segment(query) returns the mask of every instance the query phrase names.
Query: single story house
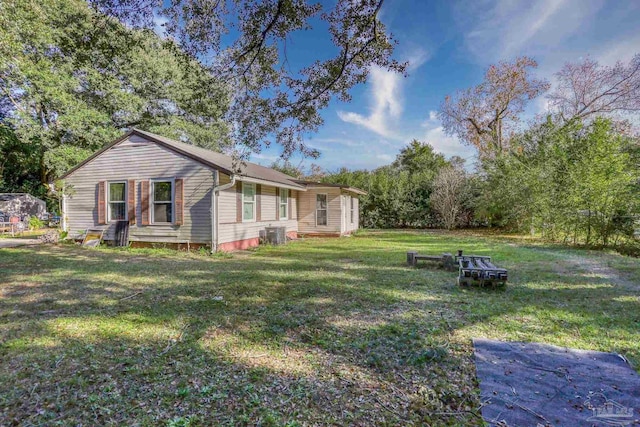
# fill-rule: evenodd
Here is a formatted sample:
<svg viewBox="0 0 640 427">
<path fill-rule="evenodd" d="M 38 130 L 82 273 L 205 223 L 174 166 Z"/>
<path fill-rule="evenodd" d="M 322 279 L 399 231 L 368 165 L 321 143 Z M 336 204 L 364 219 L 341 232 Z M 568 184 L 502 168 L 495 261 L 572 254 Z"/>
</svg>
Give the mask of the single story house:
<svg viewBox="0 0 640 427">
<path fill-rule="evenodd" d="M 88 229 L 104 228 L 104 240 L 113 240 L 117 221 L 129 221 L 129 240 L 134 244 L 160 243 L 211 247 L 212 251 L 229 251 L 257 246 L 266 227 L 284 227 L 289 238 L 300 235 L 319 236 L 340 236 L 350 234 L 359 227 L 358 196 L 366 194 L 361 190 L 347 186 L 301 181 L 278 171 L 249 162 L 238 165 L 232 157 L 133 128 L 120 138 L 107 145 L 63 175 L 66 190 L 63 199 L 62 227 L 72 237 L 79 237 Z"/>
</svg>

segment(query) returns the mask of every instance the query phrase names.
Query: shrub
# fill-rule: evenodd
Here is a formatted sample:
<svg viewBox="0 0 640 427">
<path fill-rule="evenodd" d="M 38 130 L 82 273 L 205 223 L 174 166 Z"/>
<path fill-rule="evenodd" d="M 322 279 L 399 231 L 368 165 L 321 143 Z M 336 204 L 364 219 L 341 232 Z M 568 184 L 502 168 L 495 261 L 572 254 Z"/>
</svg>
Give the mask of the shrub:
<svg viewBox="0 0 640 427">
<path fill-rule="evenodd" d="M 44 222 L 37 217 L 33 216 L 31 217 L 30 217 L 28 222 L 30 230 L 35 230 L 40 229 L 44 227 Z"/>
</svg>

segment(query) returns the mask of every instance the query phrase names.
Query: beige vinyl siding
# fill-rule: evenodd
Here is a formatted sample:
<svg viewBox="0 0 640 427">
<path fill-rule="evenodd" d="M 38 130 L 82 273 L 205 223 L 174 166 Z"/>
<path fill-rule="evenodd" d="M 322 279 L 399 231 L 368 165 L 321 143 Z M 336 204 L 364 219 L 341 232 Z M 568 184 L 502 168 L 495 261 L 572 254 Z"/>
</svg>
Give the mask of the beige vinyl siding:
<svg viewBox="0 0 640 427">
<path fill-rule="evenodd" d="M 77 236 L 89 228 L 106 228 L 105 239 L 110 241 L 113 237 L 114 225 L 98 225 L 97 204 L 97 189 L 99 181 L 136 180 L 136 224 L 130 227 L 130 237 L 131 241 L 166 242 L 174 242 L 211 243 L 211 220 L 210 205 L 214 171 L 198 162 L 169 150 L 143 138 L 134 135 L 114 146 L 75 171 L 65 179 L 65 183 L 72 187 L 66 200 L 66 210 L 67 228 L 72 236 Z M 141 225 L 141 201 L 140 181 L 156 178 L 184 178 L 184 224 L 180 226 L 172 225 Z"/>
<path fill-rule="evenodd" d="M 287 232 L 298 231 L 298 222 L 294 219 L 289 219 L 280 221 L 276 221 L 277 198 L 276 197 L 276 187 L 262 184 L 261 207 L 261 221 L 247 222 L 236 222 L 236 185 L 221 192 L 218 198 L 218 209 L 220 217 L 218 242 L 219 244 L 243 240 L 251 239 L 259 237 L 260 231 L 270 226 L 285 226 Z M 294 203 L 294 216 L 295 214 L 295 201 Z"/>
<path fill-rule="evenodd" d="M 345 232 L 353 232 L 359 228 L 359 201 L 358 197 L 350 193 L 346 193 L 346 206 L 345 204 L 346 212 L 346 221 Z M 351 200 L 353 200 L 354 206 L 354 213 L 353 224 L 351 221 Z"/>
<path fill-rule="evenodd" d="M 291 205 L 290 211 L 292 214 L 292 218 L 290 219 L 296 219 L 297 221 L 298 215 L 298 203 L 297 201 L 300 194 L 304 194 L 305 193 L 301 191 L 291 190 L 289 192 L 289 202 Z"/>
<path fill-rule="evenodd" d="M 335 234 L 341 232 L 341 192 L 339 188 L 326 187 L 328 188 L 311 188 L 305 192 L 299 192 L 298 202 L 299 206 L 297 207 L 299 215 L 298 222 L 299 233 L 324 233 Z M 328 220 L 326 226 L 316 226 L 316 194 L 327 194 L 328 210 Z"/>
<path fill-rule="evenodd" d="M 262 185 L 261 208 L 261 217 L 262 221 L 275 221 L 276 219 L 277 208 L 276 187 Z"/>
</svg>

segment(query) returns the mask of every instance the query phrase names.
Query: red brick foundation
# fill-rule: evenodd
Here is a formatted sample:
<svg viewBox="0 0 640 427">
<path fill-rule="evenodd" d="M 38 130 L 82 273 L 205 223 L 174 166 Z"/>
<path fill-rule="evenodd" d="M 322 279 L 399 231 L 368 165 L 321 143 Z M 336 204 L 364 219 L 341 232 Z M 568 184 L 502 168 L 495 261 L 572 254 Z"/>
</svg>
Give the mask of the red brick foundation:
<svg viewBox="0 0 640 427">
<path fill-rule="evenodd" d="M 130 242 L 130 247 L 135 248 L 143 248 L 170 249 L 183 251 L 192 250 L 190 251 L 197 250 L 201 248 L 210 248 L 210 245 L 205 243 L 189 243 L 191 244 L 183 243 L 146 242 L 134 241 Z M 110 241 L 104 241 L 107 242 L 112 242 Z"/>
<path fill-rule="evenodd" d="M 248 239 L 229 242 L 223 243 L 218 245 L 218 251 L 229 252 L 239 250 L 245 250 L 249 248 L 258 246 L 260 242 L 259 238 L 257 237 L 255 238 Z"/>
</svg>

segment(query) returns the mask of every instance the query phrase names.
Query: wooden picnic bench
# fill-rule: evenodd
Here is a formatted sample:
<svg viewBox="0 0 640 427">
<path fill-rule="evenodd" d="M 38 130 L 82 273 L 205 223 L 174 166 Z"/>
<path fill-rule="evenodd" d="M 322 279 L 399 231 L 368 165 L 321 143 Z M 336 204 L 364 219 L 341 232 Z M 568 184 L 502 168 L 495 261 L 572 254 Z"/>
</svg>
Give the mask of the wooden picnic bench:
<svg viewBox="0 0 640 427">
<path fill-rule="evenodd" d="M 451 270 L 455 270 L 455 264 L 453 255 L 449 253 L 444 253 L 440 255 L 421 255 L 416 251 L 407 251 L 407 264 L 414 267 L 417 267 L 419 261 L 433 262 L 437 263 L 442 267 Z"/>
</svg>

